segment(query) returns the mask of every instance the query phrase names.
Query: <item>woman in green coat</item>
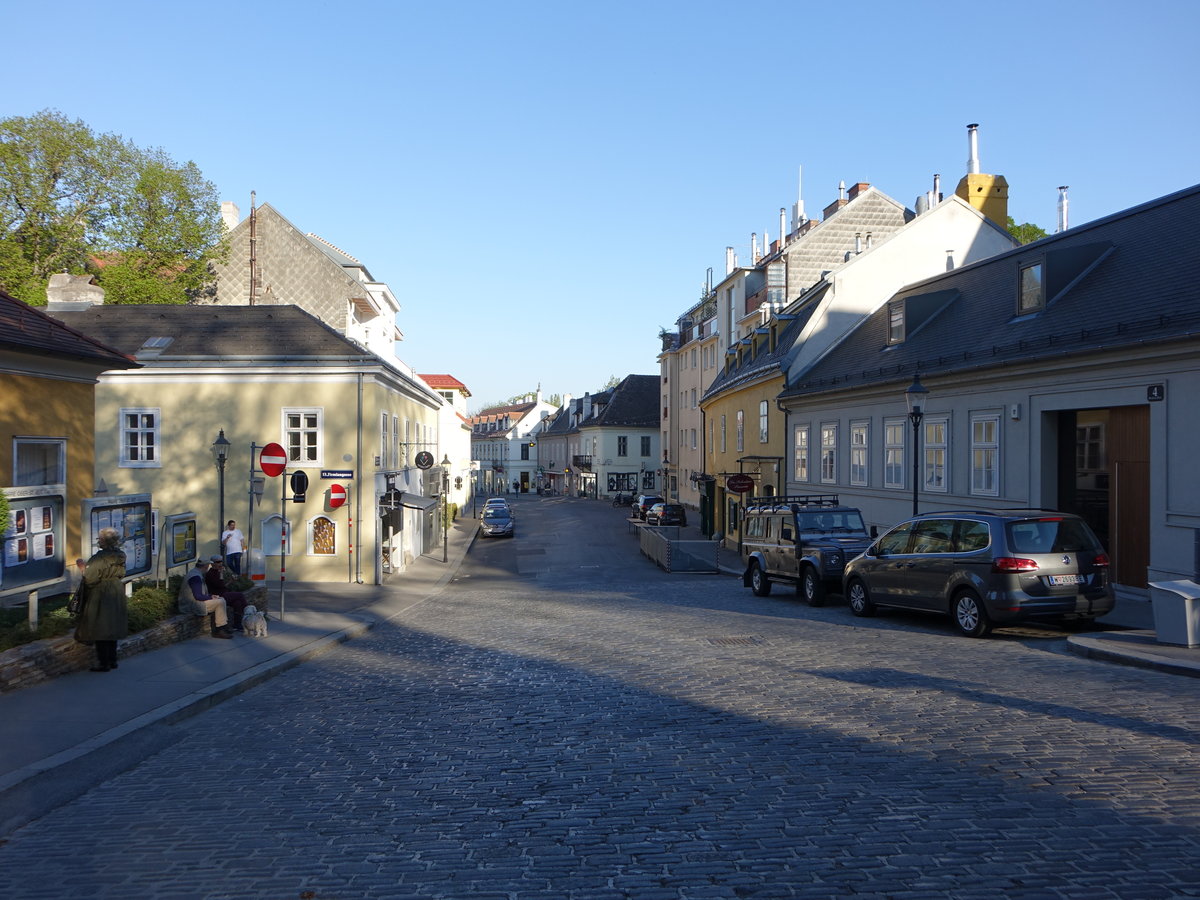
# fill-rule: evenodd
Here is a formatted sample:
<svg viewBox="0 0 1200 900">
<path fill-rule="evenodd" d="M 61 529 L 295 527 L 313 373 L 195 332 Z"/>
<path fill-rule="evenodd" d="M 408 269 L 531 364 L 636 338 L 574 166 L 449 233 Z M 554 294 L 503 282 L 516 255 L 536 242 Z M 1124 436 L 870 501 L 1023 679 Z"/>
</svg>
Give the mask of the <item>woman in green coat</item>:
<svg viewBox="0 0 1200 900">
<path fill-rule="evenodd" d="M 83 578 L 87 596 L 76 629 L 76 638 L 82 641 L 95 643 L 98 664 L 90 669 L 95 672 L 104 672 L 118 668 L 116 649 L 118 640 L 128 635 L 127 603 L 123 581 L 126 571 L 126 555 L 119 547 L 122 538 L 115 529 L 105 528 L 100 531 L 97 541 L 100 550 L 88 561 Z"/>
</svg>

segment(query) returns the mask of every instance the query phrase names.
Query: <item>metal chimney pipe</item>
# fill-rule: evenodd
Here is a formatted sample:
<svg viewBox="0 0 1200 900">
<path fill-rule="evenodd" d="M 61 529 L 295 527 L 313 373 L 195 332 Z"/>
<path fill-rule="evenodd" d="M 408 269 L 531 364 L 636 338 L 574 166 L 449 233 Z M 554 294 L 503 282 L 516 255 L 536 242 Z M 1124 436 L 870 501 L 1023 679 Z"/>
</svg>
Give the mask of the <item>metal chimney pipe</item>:
<svg viewBox="0 0 1200 900">
<path fill-rule="evenodd" d="M 933 196 L 934 202 L 940 202 L 942 199 L 940 184 L 940 174 L 935 174 L 934 177 Z"/>
<path fill-rule="evenodd" d="M 752 233 L 751 238 L 751 254 L 752 264 L 757 263 L 759 259 L 758 245 L 757 238 L 757 233 Z"/>
<path fill-rule="evenodd" d="M 855 247 L 854 251 L 856 255 L 862 253 L 862 237 L 861 233 L 855 233 Z"/>
<path fill-rule="evenodd" d="M 726 276 L 732 273 L 736 267 L 734 249 L 732 246 L 726 246 Z"/>
<path fill-rule="evenodd" d="M 1067 191 L 1069 186 L 1058 186 L 1059 195 L 1058 204 L 1058 232 L 1062 232 L 1068 229 L 1068 207 L 1069 203 L 1067 195 Z"/>
<path fill-rule="evenodd" d="M 786 233 L 786 208 L 781 206 L 779 213 L 779 226 L 780 244 L 782 249 L 783 240 Z"/>
<path fill-rule="evenodd" d="M 967 172 L 970 174 L 975 174 L 980 172 L 980 168 L 978 152 L 978 137 L 977 135 L 978 123 L 968 124 L 969 157 L 967 164 Z"/>
</svg>

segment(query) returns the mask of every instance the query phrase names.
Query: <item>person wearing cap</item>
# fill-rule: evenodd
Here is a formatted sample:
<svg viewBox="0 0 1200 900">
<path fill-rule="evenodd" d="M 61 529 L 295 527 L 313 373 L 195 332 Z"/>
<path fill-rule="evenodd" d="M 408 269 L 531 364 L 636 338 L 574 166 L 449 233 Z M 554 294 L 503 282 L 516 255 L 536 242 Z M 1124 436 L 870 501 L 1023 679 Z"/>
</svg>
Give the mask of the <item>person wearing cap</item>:
<svg viewBox="0 0 1200 900">
<path fill-rule="evenodd" d="M 225 598 L 218 596 L 213 596 L 209 590 L 205 581 L 206 574 L 211 564 L 211 560 L 199 559 L 181 583 L 177 601 L 181 613 L 190 613 L 196 615 L 210 615 L 212 624 L 212 636 L 219 638 L 228 639 L 232 638 L 232 632 L 228 624 L 228 616 Z"/>
<path fill-rule="evenodd" d="M 233 631 L 242 631 L 242 619 L 244 610 L 247 603 L 244 593 L 228 589 L 225 581 L 223 561 L 221 555 L 212 555 L 210 559 L 210 564 L 205 576 L 205 583 L 211 595 L 223 597 L 230 615 Z"/>
</svg>

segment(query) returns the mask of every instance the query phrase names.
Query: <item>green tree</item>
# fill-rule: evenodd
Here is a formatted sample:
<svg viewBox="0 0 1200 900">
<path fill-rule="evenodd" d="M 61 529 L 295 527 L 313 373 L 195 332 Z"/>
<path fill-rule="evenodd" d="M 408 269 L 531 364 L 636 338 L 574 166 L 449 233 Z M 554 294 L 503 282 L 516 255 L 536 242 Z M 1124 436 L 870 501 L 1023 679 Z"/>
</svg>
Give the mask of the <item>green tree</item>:
<svg viewBox="0 0 1200 900">
<path fill-rule="evenodd" d="M 9 507 L 7 498 L 3 491 L 4 490 L 0 490 L 0 536 L 8 531 L 9 525 Z"/>
<path fill-rule="evenodd" d="M 1025 223 L 1018 225 L 1010 215 L 1007 219 L 1007 229 L 1010 234 L 1023 245 L 1028 244 L 1041 239 L 1047 237 L 1047 232 L 1032 223 Z"/>
<path fill-rule="evenodd" d="M 210 263 L 223 257 L 222 224 L 216 191 L 193 163 L 177 164 L 161 150 L 142 150 L 117 135 L 95 133 L 85 124 L 49 110 L 27 117 L 0 119 L 0 286 L 31 305 L 43 305 L 49 276 L 59 272 L 94 275 L 105 291 L 107 303 L 182 303 L 203 293 L 211 285 Z"/>
<path fill-rule="evenodd" d="M 609 390 L 615 388 L 621 383 L 622 379 L 614 374 L 608 380 L 600 390 Z"/>
</svg>

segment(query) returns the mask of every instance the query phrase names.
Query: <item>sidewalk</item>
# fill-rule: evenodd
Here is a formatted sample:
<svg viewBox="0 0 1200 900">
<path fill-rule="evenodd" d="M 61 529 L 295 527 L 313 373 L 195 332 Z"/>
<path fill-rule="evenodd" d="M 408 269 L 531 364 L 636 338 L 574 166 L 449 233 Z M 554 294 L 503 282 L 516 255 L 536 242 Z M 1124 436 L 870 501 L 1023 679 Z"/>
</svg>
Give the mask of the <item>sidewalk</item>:
<svg viewBox="0 0 1200 900">
<path fill-rule="evenodd" d="M 141 746 L 154 745 L 153 726 L 175 723 L 198 713 L 361 634 L 433 595 L 455 574 L 476 534 L 476 521 L 466 517 L 450 530 L 445 564 L 440 546 L 413 562 L 387 585 L 332 583 L 286 583 L 283 619 L 279 619 L 279 582 L 269 583 L 271 616 L 268 638 L 257 639 L 237 634 L 232 641 L 204 636 L 121 659 L 118 671 L 106 673 L 77 672 L 0 696 L 0 720 L 3 724 L 3 739 L 0 743 L 0 836 L 88 789 L 102 772 L 117 773 L 134 761 L 117 744 L 136 736 Z"/>
</svg>

